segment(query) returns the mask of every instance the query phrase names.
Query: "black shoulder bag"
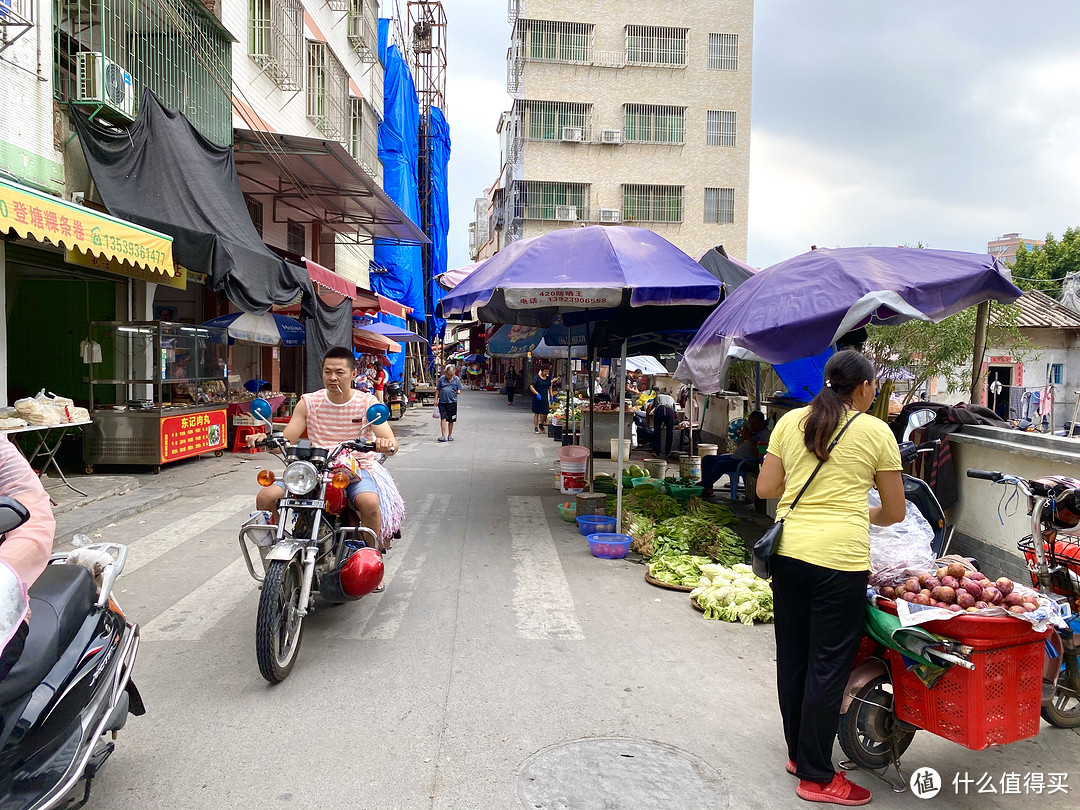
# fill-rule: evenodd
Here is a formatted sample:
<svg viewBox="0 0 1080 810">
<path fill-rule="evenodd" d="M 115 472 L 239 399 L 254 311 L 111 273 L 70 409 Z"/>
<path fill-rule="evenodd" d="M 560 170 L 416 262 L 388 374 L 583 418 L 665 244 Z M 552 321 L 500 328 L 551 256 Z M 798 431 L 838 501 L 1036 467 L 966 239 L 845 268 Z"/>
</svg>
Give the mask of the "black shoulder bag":
<svg viewBox="0 0 1080 810">
<path fill-rule="evenodd" d="M 769 579 L 771 575 L 771 560 L 779 544 L 782 534 L 784 521 L 794 509 L 805 491 L 825 462 L 824 460 L 819 460 L 818 464 L 805 483 L 790 506 L 784 518 L 775 522 L 754 545 L 752 551 L 752 566 L 754 574 L 763 579 Z M 844 433 L 851 424 L 860 414 L 856 413 L 846 423 L 828 447 L 828 451 L 830 455 Z"/>
</svg>

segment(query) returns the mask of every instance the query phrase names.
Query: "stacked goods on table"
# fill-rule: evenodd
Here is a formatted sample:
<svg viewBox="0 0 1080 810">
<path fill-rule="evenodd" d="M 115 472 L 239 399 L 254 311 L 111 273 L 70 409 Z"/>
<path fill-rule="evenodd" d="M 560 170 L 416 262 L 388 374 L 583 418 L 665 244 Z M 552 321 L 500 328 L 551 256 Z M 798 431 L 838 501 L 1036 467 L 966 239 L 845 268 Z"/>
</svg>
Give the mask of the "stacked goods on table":
<svg viewBox="0 0 1080 810">
<path fill-rule="evenodd" d="M 660 556 L 695 553 L 727 566 L 748 562 L 749 551 L 744 541 L 728 526 L 736 521 L 733 511 L 725 507 L 707 503 L 696 498 L 681 502 L 647 485 L 633 490 L 624 496 L 624 528 L 634 540 L 630 550 L 640 553 L 646 560 Z"/>
<path fill-rule="evenodd" d="M 42 389 L 35 398 L 18 399 L 14 404 L 14 413 L 5 413 L 3 427 L 8 428 L 27 426 L 55 426 L 76 422 L 85 422 L 90 420 L 88 409 L 76 407 L 71 399 L 47 393 Z"/>
</svg>

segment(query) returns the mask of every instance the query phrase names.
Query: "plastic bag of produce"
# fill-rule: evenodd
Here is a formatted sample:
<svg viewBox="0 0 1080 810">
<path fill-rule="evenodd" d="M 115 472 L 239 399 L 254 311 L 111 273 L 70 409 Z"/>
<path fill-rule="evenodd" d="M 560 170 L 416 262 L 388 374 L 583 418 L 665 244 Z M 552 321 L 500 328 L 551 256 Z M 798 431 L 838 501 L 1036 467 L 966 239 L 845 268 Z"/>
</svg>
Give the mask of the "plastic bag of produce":
<svg viewBox="0 0 1080 810">
<path fill-rule="evenodd" d="M 935 557 L 931 546 L 935 532 L 915 505 L 908 500 L 905 518 L 901 523 L 886 527 L 870 526 L 870 545 L 871 571 L 894 568 L 904 568 L 918 570 L 928 570 L 934 566 Z M 875 487 L 869 492 L 869 503 L 871 507 L 880 506 L 880 497 Z"/>
</svg>

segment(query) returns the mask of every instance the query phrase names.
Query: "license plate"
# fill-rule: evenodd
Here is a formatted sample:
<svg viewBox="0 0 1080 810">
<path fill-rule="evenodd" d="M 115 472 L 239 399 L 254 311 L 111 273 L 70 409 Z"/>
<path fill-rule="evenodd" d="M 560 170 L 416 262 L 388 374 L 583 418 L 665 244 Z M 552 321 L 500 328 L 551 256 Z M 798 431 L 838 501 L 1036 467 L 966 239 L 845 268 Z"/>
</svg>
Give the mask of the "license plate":
<svg viewBox="0 0 1080 810">
<path fill-rule="evenodd" d="M 279 503 L 279 507 L 283 508 L 304 509 L 325 509 L 325 500 L 312 500 L 290 499 L 282 498 Z"/>
</svg>

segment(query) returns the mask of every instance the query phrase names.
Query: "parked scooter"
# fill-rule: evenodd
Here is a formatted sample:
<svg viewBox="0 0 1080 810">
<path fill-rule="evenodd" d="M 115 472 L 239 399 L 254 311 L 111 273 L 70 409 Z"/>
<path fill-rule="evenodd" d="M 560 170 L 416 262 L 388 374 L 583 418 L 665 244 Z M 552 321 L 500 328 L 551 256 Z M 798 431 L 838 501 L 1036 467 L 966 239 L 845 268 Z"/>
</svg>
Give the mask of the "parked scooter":
<svg viewBox="0 0 1080 810">
<path fill-rule="evenodd" d="M 856 658 L 844 695 L 838 732 L 839 745 L 851 761 L 845 767 L 859 767 L 878 772 L 892 764 L 900 773 L 900 757 L 911 743 L 919 727 L 899 719 L 897 708 L 907 696 L 893 688 L 892 670 L 887 662 L 896 653 L 883 647 L 869 632 Z M 1042 717 L 1057 727 L 1080 728 L 1080 680 L 1074 634 L 1080 627 L 1080 622 L 1074 614 L 1065 628 L 1056 628 L 1048 641 L 1041 711 Z M 1059 528 L 1062 520 L 1070 520 L 1072 526 L 1080 525 L 1080 492 L 1071 496 L 1078 505 L 1076 515 L 1064 512 L 1065 489 L 1045 480 L 1033 481 L 999 473 L 969 470 L 967 476 L 1012 485 L 1028 497 L 1034 537 L 1043 537 Z M 1033 585 L 1060 605 L 1062 614 L 1070 614 L 1069 603 L 1080 597 L 1080 580 L 1073 591 L 1054 593 L 1072 582 L 1060 569 L 1047 565 L 1043 544 L 1021 541 L 1021 549 L 1029 549 L 1036 562 L 1031 566 Z M 944 513 L 932 491 L 920 479 L 904 474 L 905 495 L 915 503 L 936 533 L 932 548 L 937 558 L 945 554 L 948 538 L 938 533 L 938 527 L 944 527 Z M 939 648 L 926 648 L 926 656 L 938 663 L 974 669 L 963 644 L 947 644 Z M 907 465 L 921 448 L 904 441 L 901 445 L 901 458 Z M 924 419 L 915 414 L 912 421 Z M 904 437 L 910 436 L 911 424 Z"/>
<path fill-rule="evenodd" d="M 401 419 L 407 408 L 407 400 L 404 394 L 404 389 L 401 381 L 393 381 L 386 384 L 384 393 L 385 403 L 389 411 L 389 419 L 394 421 Z"/>
<path fill-rule="evenodd" d="M 266 400 L 254 400 L 251 414 L 271 428 L 270 436 L 259 445 L 280 450 L 286 466 L 280 481 L 287 494 L 279 503 L 278 525 L 250 521 L 241 528 L 239 540 L 250 575 L 262 584 L 256 624 L 255 644 L 259 671 L 270 684 L 284 681 L 294 666 L 301 643 L 304 619 L 315 607 L 315 595 L 334 605 L 356 600 L 371 593 L 383 579 L 383 563 L 374 531 L 359 524 L 347 501 L 346 490 L 349 483 L 348 456 L 351 451 L 373 452 L 376 444 L 360 439 L 329 449 L 314 446 L 307 438 L 290 446 L 280 433 L 274 433 Z M 377 403 L 368 409 L 365 423 L 357 429 L 359 434 L 388 420 L 388 407 Z M 257 474 L 260 485 L 270 486 L 278 480 L 274 472 L 264 469 Z M 265 573 L 257 571 L 250 546 L 258 547 Z"/>
<path fill-rule="evenodd" d="M 130 678 L 139 645 L 139 627 L 127 620 L 110 594 L 126 560 L 126 547 L 113 542 L 85 546 L 79 551 L 86 560 L 95 556 L 103 566 L 98 584 L 85 566 L 67 563 L 67 555 L 53 555 L 48 566 L 29 589 L 29 631 L 21 657 L 0 684 L 0 808 L 47 810 L 81 798 L 80 806 L 89 799 L 92 782 L 116 746 L 104 736 L 124 728 L 128 714 L 144 715 L 144 703 Z M 29 519 L 29 512 L 15 499 L 0 497 L 0 532 L 7 533 Z"/>
</svg>

